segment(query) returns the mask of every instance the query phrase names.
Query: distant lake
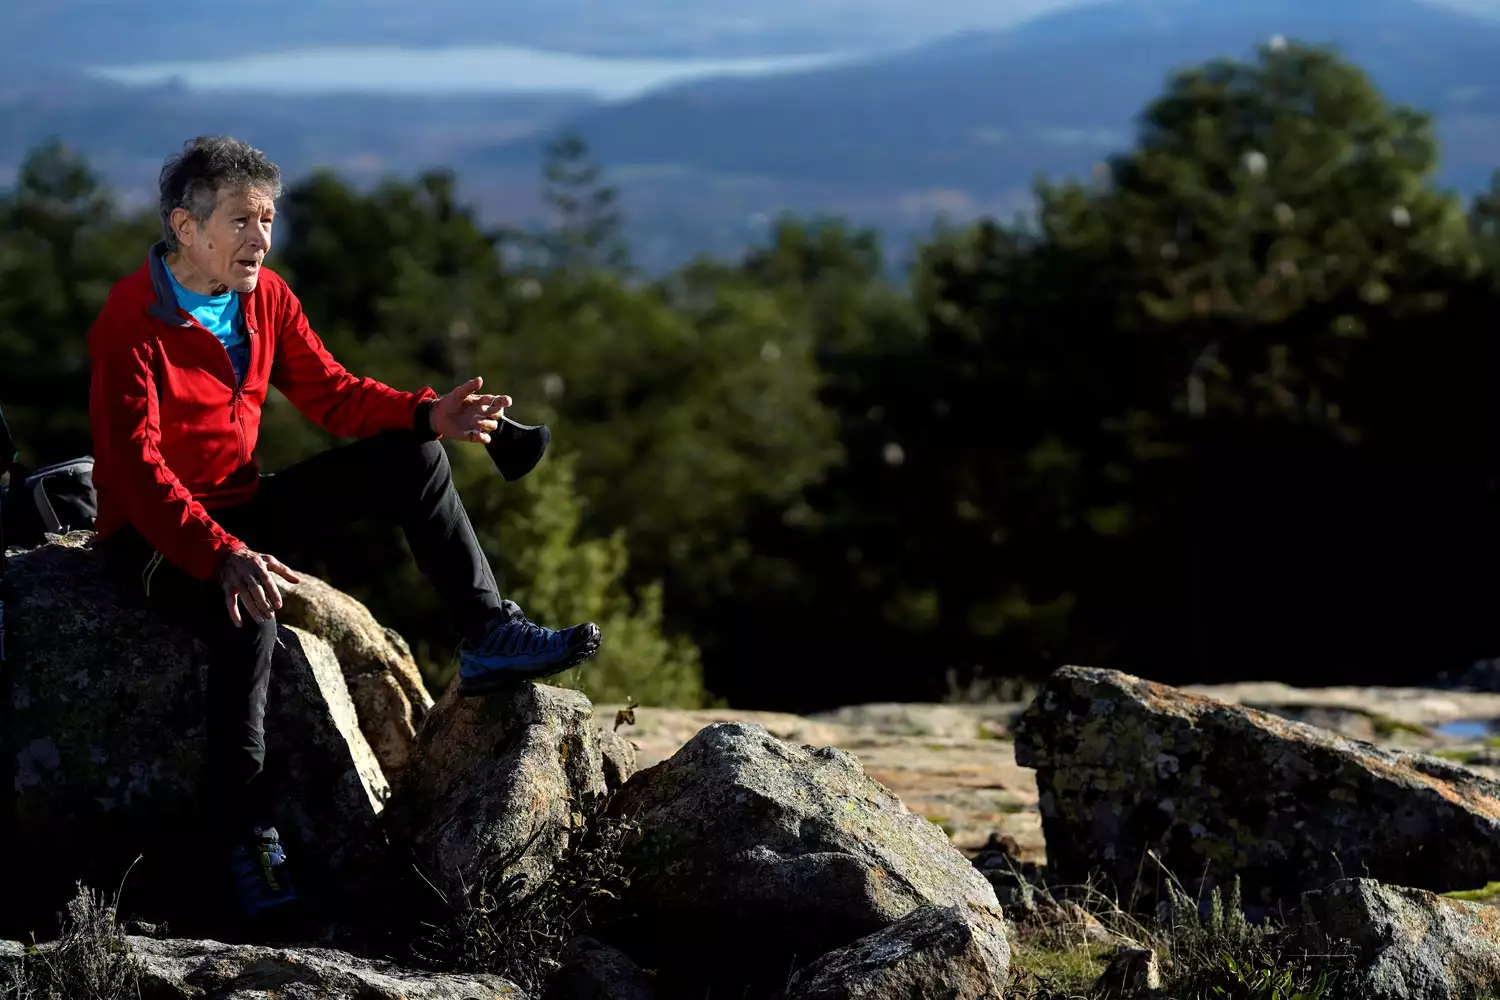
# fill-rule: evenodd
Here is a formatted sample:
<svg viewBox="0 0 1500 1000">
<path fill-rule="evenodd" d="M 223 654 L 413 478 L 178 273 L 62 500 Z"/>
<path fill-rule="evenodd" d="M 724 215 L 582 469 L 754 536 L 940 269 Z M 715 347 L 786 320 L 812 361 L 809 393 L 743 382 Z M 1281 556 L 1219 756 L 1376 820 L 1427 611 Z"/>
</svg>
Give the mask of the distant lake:
<svg viewBox="0 0 1500 1000">
<path fill-rule="evenodd" d="M 627 99 L 662 86 L 697 78 L 726 75 L 758 75 L 823 66 L 853 58 L 849 54 L 753 59 L 625 59 L 585 56 L 505 46 L 440 49 L 360 48 L 309 49 L 215 61 L 184 61 L 94 68 L 94 75 L 129 84 L 158 84 L 178 81 L 193 89 L 274 92 L 286 94 L 343 92 L 384 93 L 585 92 L 603 99 Z"/>
</svg>

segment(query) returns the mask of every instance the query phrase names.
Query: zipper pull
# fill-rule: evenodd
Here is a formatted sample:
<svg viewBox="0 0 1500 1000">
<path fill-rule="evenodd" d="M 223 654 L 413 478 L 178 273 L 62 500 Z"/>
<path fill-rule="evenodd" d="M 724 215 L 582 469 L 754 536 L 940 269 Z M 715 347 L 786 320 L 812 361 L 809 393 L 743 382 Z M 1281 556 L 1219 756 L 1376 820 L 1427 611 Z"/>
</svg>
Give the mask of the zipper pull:
<svg viewBox="0 0 1500 1000">
<path fill-rule="evenodd" d="M 238 390 L 232 396 L 229 404 L 230 414 L 229 418 L 231 422 L 235 422 L 237 418 L 238 402 L 239 395 Z"/>
</svg>

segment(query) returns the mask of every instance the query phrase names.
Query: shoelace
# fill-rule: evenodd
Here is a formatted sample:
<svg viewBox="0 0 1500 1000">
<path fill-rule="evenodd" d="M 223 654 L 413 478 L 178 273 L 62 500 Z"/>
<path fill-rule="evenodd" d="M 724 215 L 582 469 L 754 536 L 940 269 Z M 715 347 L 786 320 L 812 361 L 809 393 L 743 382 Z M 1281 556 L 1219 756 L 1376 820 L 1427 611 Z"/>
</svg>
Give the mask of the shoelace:
<svg viewBox="0 0 1500 1000">
<path fill-rule="evenodd" d="M 501 655 L 511 656 L 522 655 L 532 655 L 556 646 L 562 633 L 537 625 L 524 617 L 518 617 L 510 622 L 505 647 Z"/>
</svg>

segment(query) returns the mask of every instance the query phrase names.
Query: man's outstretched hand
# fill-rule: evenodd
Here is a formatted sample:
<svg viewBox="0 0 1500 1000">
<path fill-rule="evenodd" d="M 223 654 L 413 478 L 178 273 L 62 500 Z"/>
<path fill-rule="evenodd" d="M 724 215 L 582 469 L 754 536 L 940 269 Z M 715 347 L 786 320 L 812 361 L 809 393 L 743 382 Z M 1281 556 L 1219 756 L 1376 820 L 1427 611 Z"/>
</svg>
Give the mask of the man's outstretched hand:
<svg viewBox="0 0 1500 1000">
<path fill-rule="evenodd" d="M 273 575 L 278 576 L 293 584 L 302 582 L 295 573 L 273 556 L 255 552 L 247 548 L 235 552 L 228 557 L 220 572 L 220 581 L 225 593 L 229 616 L 236 627 L 241 627 L 243 623 L 240 607 L 242 602 L 252 620 L 259 624 L 269 620 L 282 606 L 282 597 Z"/>
<path fill-rule="evenodd" d="M 482 378 L 476 376 L 438 399 L 430 412 L 430 422 L 433 431 L 447 438 L 486 444 L 490 443 L 490 433 L 498 429 L 498 418 L 504 409 L 512 405 L 512 398 L 502 395 L 477 395 L 483 384 Z"/>
</svg>

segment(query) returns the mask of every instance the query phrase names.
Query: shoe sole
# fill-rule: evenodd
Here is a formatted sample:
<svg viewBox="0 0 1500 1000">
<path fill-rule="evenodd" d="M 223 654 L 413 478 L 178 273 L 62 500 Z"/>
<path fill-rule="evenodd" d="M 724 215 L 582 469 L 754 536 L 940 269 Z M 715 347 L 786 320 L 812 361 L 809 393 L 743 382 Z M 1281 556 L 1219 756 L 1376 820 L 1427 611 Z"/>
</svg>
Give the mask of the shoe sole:
<svg viewBox="0 0 1500 1000">
<path fill-rule="evenodd" d="M 597 631 L 592 640 L 563 660 L 543 666 L 496 671 L 486 677 L 477 679 L 461 678 L 458 694 L 465 697 L 486 695 L 494 692 L 514 689 L 525 683 L 557 675 L 579 665 L 595 655 L 600 645 L 601 635 Z"/>
</svg>

